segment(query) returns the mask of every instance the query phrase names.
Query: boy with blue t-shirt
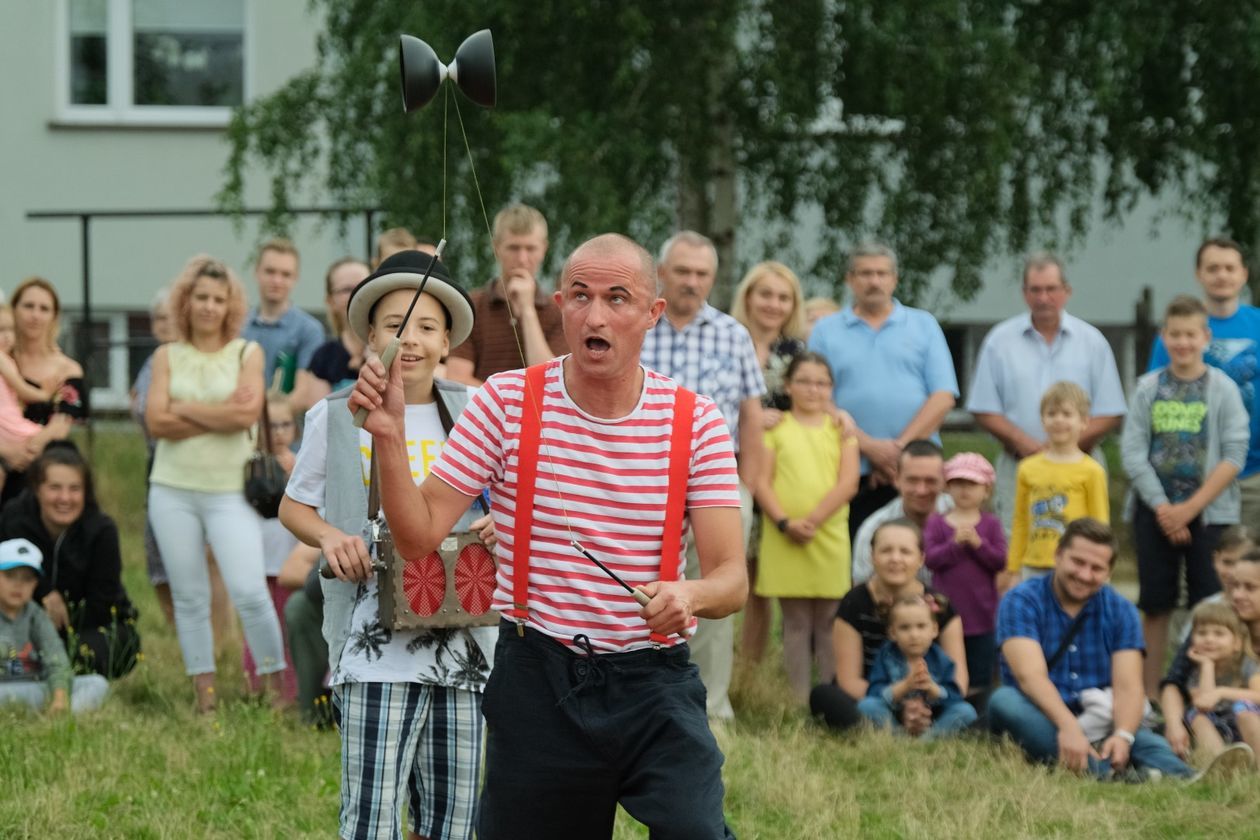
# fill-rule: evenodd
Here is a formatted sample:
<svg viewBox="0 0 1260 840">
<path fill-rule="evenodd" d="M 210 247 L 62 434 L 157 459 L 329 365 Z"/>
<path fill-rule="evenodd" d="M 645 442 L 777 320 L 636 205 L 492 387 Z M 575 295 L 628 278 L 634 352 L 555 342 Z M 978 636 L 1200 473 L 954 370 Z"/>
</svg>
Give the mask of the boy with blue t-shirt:
<svg viewBox="0 0 1260 840">
<path fill-rule="evenodd" d="M 1161 336 L 1171 360 L 1167 367 L 1145 374 L 1135 387 L 1121 443 L 1123 464 L 1132 482 L 1131 510 L 1138 560 L 1140 592 L 1138 606 L 1143 612 L 1143 631 L 1148 655 L 1143 669 L 1147 695 L 1156 696 L 1167 640 L 1169 617 L 1178 600 L 1180 574 L 1184 565 L 1190 607 L 1221 589 L 1211 559 L 1221 530 L 1239 521 L 1239 491 L 1235 479 L 1246 461 L 1249 438 L 1248 416 L 1237 386 L 1225 373 L 1204 363 L 1203 352 L 1211 339 L 1205 306 L 1197 299 L 1183 295 L 1173 299 L 1167 310 Z"/>
</svg>

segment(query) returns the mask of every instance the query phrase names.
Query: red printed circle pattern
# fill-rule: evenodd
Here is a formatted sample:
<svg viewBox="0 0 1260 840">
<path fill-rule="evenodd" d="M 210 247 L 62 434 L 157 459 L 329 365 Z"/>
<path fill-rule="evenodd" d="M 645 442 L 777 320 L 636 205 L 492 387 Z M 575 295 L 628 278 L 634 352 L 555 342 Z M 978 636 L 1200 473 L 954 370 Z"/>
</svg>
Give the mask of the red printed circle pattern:
<svg viewBox="0 0 1260 840">
<path fill-rule="evenodd" d="M 432 616 L 439 610 L 445 597 L 446 579 L 444 563 L 440 555 L 435 551 L 420 559 L 406 561 L 403 570 L 403 591 L 406 601 L 415 615 L 422 617 Z"/>
<path fill-rule="evenodd" d="M 489 611 L 496 585 L 496 567 L 490 553 L 485 546 L 479 543 L 470 543 L 461 550 L 455 570 L 455 586 L 457 598 L 462 608 L 472 615 L 481 615 Z"/>
</svg>

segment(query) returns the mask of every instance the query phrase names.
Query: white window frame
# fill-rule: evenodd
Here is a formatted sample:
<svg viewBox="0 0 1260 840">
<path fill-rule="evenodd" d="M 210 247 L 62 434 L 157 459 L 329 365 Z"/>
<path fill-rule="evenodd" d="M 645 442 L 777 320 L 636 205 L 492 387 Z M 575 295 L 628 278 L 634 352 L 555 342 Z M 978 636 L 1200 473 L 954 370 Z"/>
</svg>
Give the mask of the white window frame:
<svg viewBox="0 0 1260 840">
<path fill-rule="evenodd" d="M 106 35 L 107 71 L 107 105 L 72 104 L 70 100 L 70 63 L 69 0 L 56 0 L 54 96 L 55 108 L 54 125 L 94 127 L 221 128 L 228 124 L 233 109 L 229 107 L 208 107 L 151 105 L 139 106 L 134 104 L 134 87 L 131 0 L 108 0 Z M 244 0 L 244 17 L 242 37 L 242 95 L 245 103 L 252 99 L 254 55 L 252 33 L 254 26 L 254 0 Z"/>
</svg>

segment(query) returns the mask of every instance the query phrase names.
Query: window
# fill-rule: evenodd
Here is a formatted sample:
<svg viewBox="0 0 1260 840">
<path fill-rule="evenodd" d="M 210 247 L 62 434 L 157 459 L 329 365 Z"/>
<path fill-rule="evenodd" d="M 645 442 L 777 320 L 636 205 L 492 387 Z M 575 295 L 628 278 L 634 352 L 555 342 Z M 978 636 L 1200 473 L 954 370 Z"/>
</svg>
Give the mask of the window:
<svg viewBox="0 0 1260 840">
<path fill-rule="evenodd" d="M 61 0 L 64 19 L 61 68 L 59 120 L 67 123 L 185 125 L 226 125 L 231 108 L 243 103 L 247 95 L 246 0 Z"/>
</svg>

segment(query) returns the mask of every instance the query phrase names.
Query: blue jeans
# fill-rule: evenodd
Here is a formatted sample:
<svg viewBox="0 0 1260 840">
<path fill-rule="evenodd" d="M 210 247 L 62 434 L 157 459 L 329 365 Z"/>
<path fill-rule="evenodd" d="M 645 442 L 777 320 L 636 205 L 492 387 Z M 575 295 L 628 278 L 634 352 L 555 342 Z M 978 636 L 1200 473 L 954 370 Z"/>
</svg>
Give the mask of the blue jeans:
<svg viewBox="0 0 1260 840">
<path fill-rule="evenodd" d="M 994 734 L 1007 734 L 1021 747 L 1030 760 L 1052 764 L 1058 761 L 1058 730 L 1043 712 L 1025 695 L 1013 687 L 1004 686 L 994 691 L 989 700 L 988 715 L 990 727 Z M 1135 734 L 1135 740 L 1130 750 L 1130 761 L 1136 768 L 1158 770 L 1167 776 L 1188 777 L 1193 776 L 1193 770 L 1176 756 L 1164 738 L 1146 729 L 1139 729 Z M 1111 769 L 1108 761 L 1091 758 L 1089 760 L 1089 771 L 1100 778 L 1106 777 Z"/>
<path fill-rule="evenodd" d="M 974 708 L 966 701 L 959 701 L 944 708 L 935 716 L 932 725 L 921 737 L 925 740 L 932 740 L 964 729 L 976 720 L 977 714 Z M 878 727 L 890 728 L 895 732 L 901 731 L 902 727 L 895 710 L 884 698 L 876 696 L 867 696 L 857 703 L 858 712 Z"/>
</svg>

